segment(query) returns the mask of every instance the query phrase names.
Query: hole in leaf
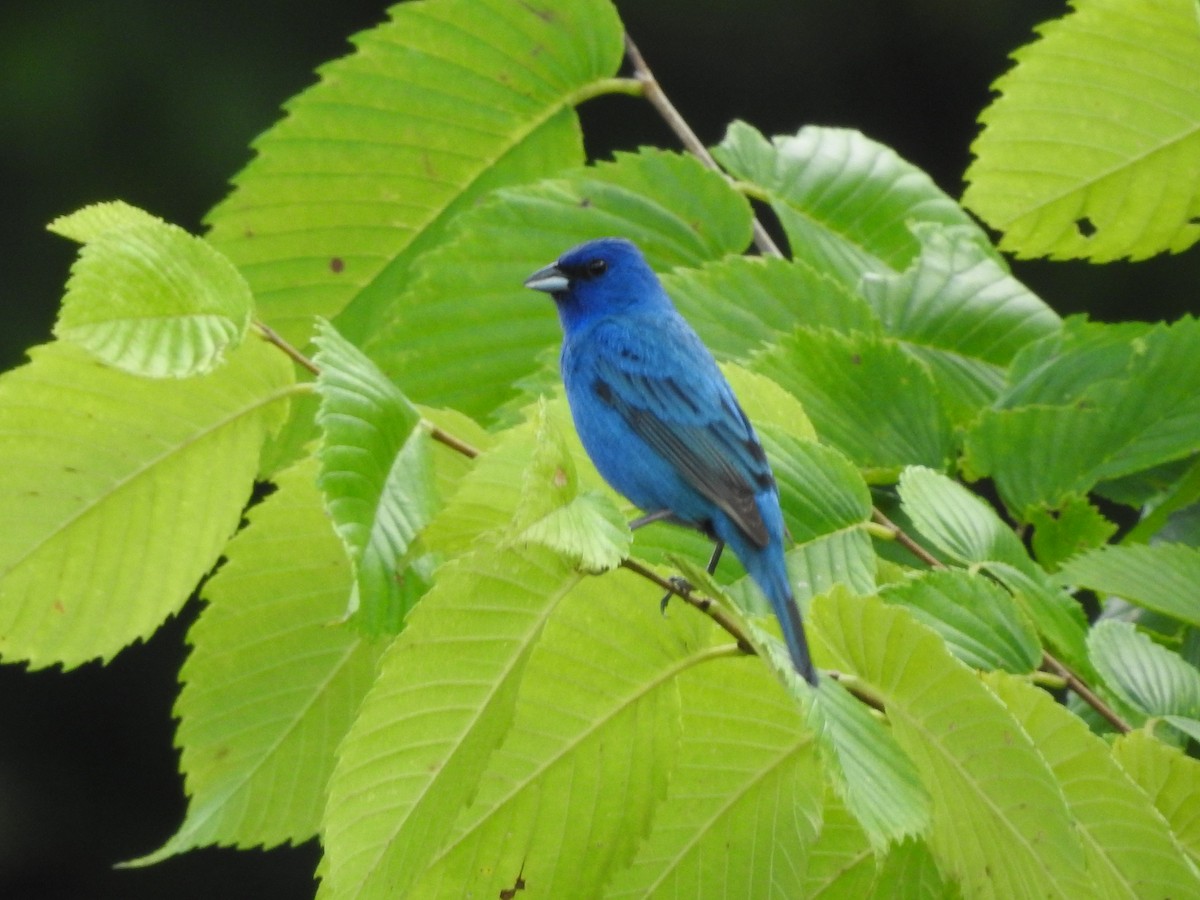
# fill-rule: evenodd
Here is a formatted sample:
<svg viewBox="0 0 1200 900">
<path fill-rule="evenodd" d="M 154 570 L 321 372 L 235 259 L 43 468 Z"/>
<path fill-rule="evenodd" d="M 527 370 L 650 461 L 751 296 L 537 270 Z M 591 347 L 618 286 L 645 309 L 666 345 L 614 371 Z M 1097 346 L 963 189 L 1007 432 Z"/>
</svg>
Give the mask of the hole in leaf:
<svg viewBox="0 0 1200 900">
<path fill-rule="evenodd" d="M 1097 229 L 1094 223 L 1087 217 L 1082 217 L 1076 220 L 1075 224 L 1079 234 L 1085 238 L 1089 238 L 1095 234 Z"/>
</svg>

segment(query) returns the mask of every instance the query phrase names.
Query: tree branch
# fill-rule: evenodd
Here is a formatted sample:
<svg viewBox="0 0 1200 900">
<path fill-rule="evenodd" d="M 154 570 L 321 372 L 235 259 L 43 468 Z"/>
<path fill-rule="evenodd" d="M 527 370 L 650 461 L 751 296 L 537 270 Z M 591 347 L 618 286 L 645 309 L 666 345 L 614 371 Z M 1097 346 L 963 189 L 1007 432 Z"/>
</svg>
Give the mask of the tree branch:
<svg viewBox="0 0 1200 900">
<path fill-rule="evenodd" d="M 321 371 L 319 366 L 269 326 L 256 319 L 254 326 L 262 338 L 282 351 L 297 364 L 315 376 L 319 376 Z M 473 459 L 479 455 L 478 449 L 447 432 L 422 417 L 422 424 L 429 432 L 432 438 L 464 456 Z"/>
<path fill-rule="evenodd" d="M 664 578 L 639 561 L 628 557 L 621 562 L 621 566 L 652 582 L 664 590 L 679 597 L 685 602 L 702 612 L 733 637 L 741 651 L 752 655 L 756 653 L 754 647 L 735 621 L 730 617 L 712 599 L 694 594 L 691 589 L 670 579 Z"/>
<path fill-rule="evenodd" d="M 706 166 L 726 177 L 733 184 L 737 184 L 722 169 L 705 146 L 668 98 L 629 35 L 625 33 L 626 56 L 633 70 L 633 76 L 643 87 L 643 95 L 678 138 L 686 150 L 693 154 Z M 782 257 L 782 253 L 758 218 L 754 216 L 752 223 L 754 244 L 763 255 Z"/>
</svg>

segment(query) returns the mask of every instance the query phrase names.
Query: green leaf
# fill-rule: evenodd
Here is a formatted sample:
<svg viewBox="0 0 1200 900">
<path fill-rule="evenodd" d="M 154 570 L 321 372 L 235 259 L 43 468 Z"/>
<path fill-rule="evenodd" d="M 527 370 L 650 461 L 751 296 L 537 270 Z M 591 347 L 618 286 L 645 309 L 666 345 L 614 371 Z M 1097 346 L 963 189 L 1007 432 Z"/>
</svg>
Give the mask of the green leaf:
<svg viewBox="0 0 1200 900">
<path fill-rule="evenodd" d="M 865 470 L 869 481 L 891 479 L 907 464 L 922 464 L 937 468 L 946 466 L 953 452 L 953 434 L 948 417 L 935 394 L 932 380 L 926 367 L 911 357 L 893 340 L 863 334 L 843 335 L 825 329 L 817 330 L 801 327 L 755 357 L 750 367 L 774 380 L 800 400 L 819 435 Z"/>
<path fill-rule="evenodd" d="M 1176 715 L 1200 719 L 1200 671 L 1186 662 L 1177 654 L 1154 642 L 1128 622 L 1105 620 L 1094 625 L 1088 636 L 1088 646 L 1094 666 L 1104 678 L 1106 684 L 1120 699 L 1148 716 Z"/>
<path fill-rule="evenodd" d="M 1107 518 L 1083 496 L 1070 496 L 1062 507 L 1057 509 L 1035 508 L 1029 510 L 1029 519 L 1034 528 L 1032 543 L 1033 552 L 1040 565 L 1052 571 L 1060 567 L 1063 562 L 1073 556 L 1101 546 L 1116 532 L 1117 526 Z"/>
<path fill-rule="evenodd" d="M 1083 853 L 1055 777 L 1017 722 L 967 668 L 950 656 L 940 638 L 901 609 L 870 598 L 849 599 L 833 594 L 817 598 L 810 611 L 814 630 L 833 657 L 834 667 L 859 677 L 885 705 L 896 741 L 915 764 L 932 799 L 932 827 L 927 840 L 942 873 L 960 880 L 966 896 L 1090 896 L 1090 885 L 1083 868 Z"/>
<path fill-rule="evenodd" d="M 1018 64 L 994 85 L 1000 95 L 980 117 L 985 127 L 972 148 L 977 160 L 968 168 L 964 203 L 1004 235 L 1000 247 L 1023 257 L 1086 258 L 1099 262 L 1125 257 L 1140 259 L 1163 251 L 1180 252 L 1200 238 L 1200 90 L 1200 33 L 1192 0 L 1092 0 L 1074 3 L 1072 12 L 1041 27 L 1041 38 L 1013 54 Z"/>
<path fill-rule="evenodd" d="M 535 442 L 532 458 L 523 473 L 521 500 L 516 511 L 513 529 L 515 541 L 531 541 L 552 549 L 572 560 L 585 572 L 595 575 L 615 567 L 628 555 L 633 536 L 622 513 L 608 496 L 598 491 L 580 492 L 576 469 L 567 441 L 556 425 L 545 401 L 540 400 L 532 421 L 535 429 Z"/>
<path fill-rule="evenodd" d="M 459 217 L 448 240 L 420 260 L 411 283 L 399 286 L 380 306 L 379 320 L 362 345 L 412 398 L 432 404 L 450 406 L 482 419 L 516 394 L 513 383 L 535 372 L 540 353 L 560 342 L 560 327 L 551 301 L 523 287 L 524 278 L 575 244 L 589 238 L 618 234 L 636 241 L 656 269 L 698 265 L 744 249 L 750 241 L 749 203 L 720 177 L 691 157 L 646 149 L 638 154 L 618 154 L 613 162 L 574 170 L 556 179 L 496 192 Z"/>
<path fill-rule="evenodd" d="M 1019 673 L 1031 672 L 1041 664 L 1042 652 L 1036 629 L 1020 609 L 1010 594 L 991 581 L 964 571 L 947 569 L 927 572 L 903 582 L 886 586 L 880 593 L 881 600 L 908 608 L 915 618 L 941 635 L 954 655 L 971 667 L 986 670 L 999 669 Z"/>
<path fill-rule="evenodd" d="M 511 725 L 517 692 L 528 658 L 555 606 L 582 578 L 550 552 L 536 547 L 521 551 L 483 546 L 476 553 L 443 566 L 433 588 L 411 614 L 402 633 L 382 656 L 379 673 L 341 747 L 331 781 L 322 838 L 325 849 L 324 889 L 330 896 L 372 898 L 405 895 L 449 835 L 457 813 L 476 790 L 478 774 Z"/>
<path fill-rule="evenodd" d="M 340 325 L 357 342 L 371 330 L 371 311 L 409 282 L 411 261 L 444 238 L 449 222 L 494 187 L 528 181 L 583 160 L 582 143 L 573 104 L 596 92 L 603 80 L 617 71 L 623 52 L 620 21 L 608 0 L 513 4 L 507 0 L 443 0 L 393 6 L 390 22 L 355 37 L 355 53 L 322 68 L 321 81 L 288 103 L 288 116 L 255 142 L 257 156 L 236 178 L 234 192 L 211 213 L 212 241 L 238 265 L 254 290 L 262 316 L 292 342 L 303 346 L 309 336 L 313 316 L 331 317 L 356 299 L 356 313 Z"/>
<path fill-rule="evenodd" d="M 984 500 L 953 479 L 924 467 L 913 466 L 906 469 L 900 478 L 898 487 L 904 510 L 921 534 L 930 540 L 936 549 L 960 564 L 968 565 L 986 561 L 1004 562 L 1028 573 L 1033 573 L 1036 568 L 1029 559 L 1019 539 Z"/>
<path fill-rule="evenodd" d="M 696 269 L 681 268 L 665 274 L 661 281 L 677 307 L 718 359 L 743 359 L 763 344 L 772 343 L 801 325 L 816 328 L 829 328 L 842 333 L 860 332 L 878 334 L 881 326 L 870 306 L 847 287 L 804 262 L 791 262 L 775 257 L 729 256 Z"/>
<path fill-rule="evenodd" d="M 894 151 L 852 130 L 811 126 L 803 128 L 794 136 L 778 136 L 769 140 L 745 122 L 734 121 L 713 154 L 736 177 L 762 189 L 787 234 L 793 257 L 829 274 L 852 289 L 864 273 L 900 271 L 908 267 L 920 252 L 920 242 L 911 227 L 918 222 L 967 230 L 982 247 L 989 242 L 967 214 L 922 171 L 901 159 Z"/>
<path fill-rule="evenodd" d="M 56 218 L 46 227 L 49 231 L 81 244 L 90 242 L 110 232 L 137 226 L 161 226 L 165 224 L 161 219 L 139 208 L 119 200 L 91 204 L 69 214 Z"/>
<path fill-rule="evenodd" d="M 1104 740 L 1092 734 L 1084 722 L 1053 701 L 1050 695 L 1018 679 L 995 672 L 984 679 L 1010 710 L 1041 752 L 1057 779 L 1083 843 L 1088 870 L 1096 884 L 1095 897 L 1180 897 L 1200 895 L 1200 877 L 1187 865 L 1168 828 L 1143 791 L 1139 790 L 1117 764 Z"/>
<path fill-rule="evenodd" d="M 625 571 L 582 580 L 555 609 L 531 658 L 518 697 L 512 728 L 480 777 L 477 797 L 461 814 L 451 836 L 414 887 L 412 895 L 427 897 L 497 896 L 520 877 L 552 897 L 598 896 L 607 875 L 629 863 L 640 840 L 648 831 L 678 756 L 681 724 L 678 676 L 694 662 L 695 646 L 708 626 L 699 615 L 668 622 L 658 614 L 656 588 Z"/>
<path fill-rule="evenodd" d="M 694 896 L 804 896 L 806 855 L 820 823 L 823 788 L 813 739 L 792 699 L 777 687 L 756 659 L 720 659 L 681 672 L 678 681 L 682 702 L 682 733 L 665 799 L 655 811 L 652 827 L 629 868 L 620 872 L 606 888 L 605 897 Z"/>
<path fill-rule="evenodd" d="M 155 377 L 187 377 L 211 371 L 246 335 L 254 303 L 249 287 L 233 265 L 206 241 L 122 202 L 91 206 L 51 223 L 50 230 L 85 243 L 73 267 L 54 332 L 58 338 L 80 345 L 105 363 L 134 374 Z"/>
<path fill-rule="evenodd" d="M 1200 424 L 1200 368 L 1179 365 L 1179 361 L 1200 354 L 1200 321 L 1186 317 L 1170 325 L 1121 327 L 1068 324 L 1061 336 L 1032 346 L 1015 361 L 1011 375 L 1013 386 L 996 409 L 985 411 L 966 435 L 964 465 L 973 477 L 992 476 L 1008 508 L 1023 519 L 1034 506 L 1056 507 L 1070 496 L 1085 494 L 1097 484 L 1194 455 Z"/>
<path fill-rule="evenodd" d="M 204 589 L 207 604 L 188 636 L 193 649 L 180 674 L 183 687 L 174 710 L 180 722 L 176 738 L 190 803 L 184 823 L 164 847 L 138 862 L 147 864 L 200 845 L 270 846 L 307 840 L 318 831 L 336 749 L 374 678 L 380 646 L 368 645 L 356 630 L 334 624 L 342 614 L 353 577 L 341 543 L 331 527 L 316 483 L 317 461 L 311 457 L 279 475 L 277 491 L 249 512 L 250 525 L 236 536 L 225 551 L 227 561 Z"/>
<path fill-rule="evenodd" d="M 881 861 L 871 892 L 865 896 L 871 900 L 929 900 L 933 898 L 945 898 L 955 900 L 961 896 L 955 884 L 945 882 L 939 870 L 937 862 L 925 842 L 909 839 L 893 847 Z"/>
<path fill-rule="evenodd" d="M 887 334 L 903 339 L 906 350 L 929 366 L 956 421 L 965 425 L 979 409 L 995 400 L 1004 382 L 1004 369 L 1022 346 L 1056 331 L 1061 324 L 1057 315 L 1006 270 L 973 235 L 960 231 L 948 231 L 925 223 L 916 230 L 922 241 L 920 256 L 901 274 L 872 273 L 863 278 L 862 293 L 877 311 Z"/>
<path fill-rule="evenodd" d="M 1009 590 L 1046 640 L 1078 671 L 1086 674 L 1089 670 L 1084 642 L 1087 628 L 1086 619 L 1079 605 L 1050 581 L 1048 576 L 1029 559 L 1020 541 L 989 505 L 962 485 L 943 475 L 920 467 L 911 467 L 902 474 L 899 488 L 904 510 L 917 528 L 941 553 L 964 565 L 983 568 Z"/>
<path fill-rule="evenodd" d="M 52 344 L 31 350 L 31 362 L 0 377 L 0 455 L 6 460 L 0 478 L 0 511 L 6 524 L 0 531 L 0 655 L 39 667 L 59 663 L 69 668 L 91 659 L 108 659 L 129 642 L 146 637 L 168 616 L 181 607 L 236 528 L 250 493 L 263 442 L 284 418 L 292 366 L 276 350 L 254 340 L 232 353 L 227 364 L 208 376 L 170 382 L 135 377 L 102 365 L 72 344 Z"/>
<path fill-rule="evenodd" d="M 911 836 L 928 832 L 931 818 L 930 797 L 912 760 L 897 743 L 891 731 L 860 701 L 852 697 L 841 684 L 826 677 L 818 688 L 808 721 L 818 737 L 828 777 L 841 800 L 852 814 L 875 852 L 882 854 L 890 844 Z"/>
<path fill-rule="evenodd" d="M 317 364 L 322 368 L 316 385 L 322 401 L 316 417 L 323 433 L 319 482 L 335 526 L 345 544 L 356 573 L 348 607 L 370 634 L 398 633 L 407 612 L 426 589 L 422 560 L 409 557 L 414 541 L 436 511 L 438 503 L 427 434 L 416 409 L 371 361 L 324 321 L 319 323 Z"/>
<path fill-rule="evenodd" d="M 809 898 L 866 896 L 876 876 L 876 855 L 857 820 L 830 785 L 825 793 L 821 830 L 808 855 L 806 876 L 803 889 L 798 895 Z"/>
<path fill-rule="evenodd" d="M 1153 545 L 1106 546 L 1074 558 L 1065 563 L 1058 575 L 1062 583 L 1091 589 L 1102 595 L 1115 594 L 1139 606 L 1177 618 L 1200 628 L 1200 599 L 1197 595 L 1197 586 L 1200 582 L 1200 550 L 1177 544 L 1157 544 Z"/>
<path fill-rule="evenodd" d="M 1195 867 L 1200 865 L 1200 805 L 1195 800 L 1200 794 L 1200 762 L 1157 740 L 1144 731 L 1134 731 L 1117 738 L 1113 746 L 1113 755 L 1128 775 L 1146 794 L 1170 827 L 1174 837 Z"/>
</svg>

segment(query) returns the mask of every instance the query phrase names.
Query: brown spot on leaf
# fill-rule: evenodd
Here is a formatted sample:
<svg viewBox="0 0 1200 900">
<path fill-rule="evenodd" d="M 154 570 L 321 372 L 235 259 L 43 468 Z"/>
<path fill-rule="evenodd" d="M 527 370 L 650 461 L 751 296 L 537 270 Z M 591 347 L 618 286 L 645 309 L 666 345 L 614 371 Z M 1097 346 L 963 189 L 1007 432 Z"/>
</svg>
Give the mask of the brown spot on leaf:
<svg viewBox="0 0 1200 900">
<path fill-rule="evenodd" d="M 330 259 L 329 268 L 335 274 L 339 274 L 343 272 L 345 268 L 345 263 L 343 259 L 335 256 Z"/>
<path fill-rule="evenodd" d="M 556 468 L 553 478 L 553 484 L 556 489 L 561 489 L 567 486 L 568 482 L 568 477 L 566 472 L 561 466 Z"/>
</svg>

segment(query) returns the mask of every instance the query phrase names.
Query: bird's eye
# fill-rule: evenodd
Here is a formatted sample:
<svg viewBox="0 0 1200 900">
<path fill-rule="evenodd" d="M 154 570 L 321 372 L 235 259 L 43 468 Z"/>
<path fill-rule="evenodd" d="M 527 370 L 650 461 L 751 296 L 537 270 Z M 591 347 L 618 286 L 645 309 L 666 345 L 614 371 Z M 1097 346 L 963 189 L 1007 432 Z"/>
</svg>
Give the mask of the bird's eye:
<svg viewBox="0 0 1200 900">
<path fill-rule="evenodd" d="M 586 268 L 588 276 L 593 277 L 603 274 L 607 268 L 607 262 L 601 258 L 597 258 L 589 261 Z"/>
</svg>

